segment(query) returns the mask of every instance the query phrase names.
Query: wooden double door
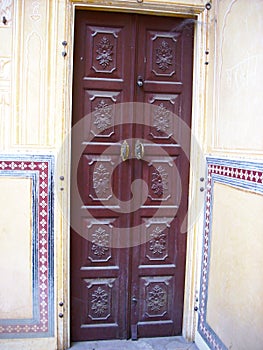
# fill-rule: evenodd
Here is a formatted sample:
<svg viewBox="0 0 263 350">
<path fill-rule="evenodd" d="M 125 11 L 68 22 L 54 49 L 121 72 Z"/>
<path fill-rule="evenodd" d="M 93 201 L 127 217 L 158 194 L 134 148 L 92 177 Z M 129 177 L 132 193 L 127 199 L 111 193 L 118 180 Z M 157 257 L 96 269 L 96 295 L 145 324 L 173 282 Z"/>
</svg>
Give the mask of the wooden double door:
<svg viewBox="0 0 263 350">
<path fill-rule="evenodd" d="M 80 206 L 72 197 L 71 209 L 74 222 L 79 222 L 79 228 L 71 227 L 71 339 L 75 341 L 82 340 L 181 335 L 182 324 L 186 244 L 186 235 L 182 227 L 187 215 L 188 195 L 189 165 L 187 154 L 189 150 L 190 138 L 191 100 L 193 40 L 193 24 L 185 19 L 121 13 L 113 13 L 78 10 L 76 14 L 74 58 L 73 103 L 73 129 L 80 123 L 79 133 L 73 133 L 72 148 L 72 171 L 76 171 L 77 189 L 83 202 Z M 75 147 L 82 143 L 83 149 L 80 156 L 76 156 Z"/>
</svg>

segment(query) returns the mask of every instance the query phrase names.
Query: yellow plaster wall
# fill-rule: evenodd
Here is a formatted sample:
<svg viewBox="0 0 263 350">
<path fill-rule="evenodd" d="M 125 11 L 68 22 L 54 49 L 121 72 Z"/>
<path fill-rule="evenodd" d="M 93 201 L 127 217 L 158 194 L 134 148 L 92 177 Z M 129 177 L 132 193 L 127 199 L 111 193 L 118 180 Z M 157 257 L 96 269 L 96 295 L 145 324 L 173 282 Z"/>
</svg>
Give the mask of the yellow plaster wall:
<svg viewBox="0 0 263 350">
<path fill-rule="evenodd" d="M 65 69 L 68 61 L 63 58 L 61 54 L 63 50 L 62 41 L 66 40 L 65 31 L 67 27 L 66 14 L 70 12 L 69 2 L 65 0 L 43 0 L 39 1 L 23 0 L 0 0 L 0 133 L 0 151 L 8 153 L 33 151 L 31 153 L 48 152 L 59 152 L 65 131 L 64 127 L 65 117 L 63 109 L 67 93 L 64 89 L 68 78 Z M 4 15 L 7 20 L 6 24 L 1 23 Z"/>
<path fill-rule="evenodd" d="M 32 223 L 31 180 L 26 178 L 17 179 L 13 178 L 0 177 L 0 191 L 1 195 L 0 208 L 1 217 L 0 224 L 0 279 L 1 283 L 0 294 L 0 319 L 19 319 L 32 318 L 32 267 L 31 243 L 32 235 Z"/>
<path fill-rule="evenodd" d="M 66 121 L 70 116 L 70 103 L 68 58 L 64 59 L 61 54 L 63 50 L 62 41 L 70 39 L 70 32 L 68 20 L 71 14 L 71 5 L 69 0 L 0 0 L 0 154 L 15 154 L 19 159 L 19 154 L 52 154 L 56 156 L 56 178 L 62 175 L 66 179 L 62 182 L 58 181 L 58 186 L 64 186 L 64 192 L 55 191 L 55 206 L 54 221 L 56 236 L 56 254 L 54 258 L 55 274 L 55 316 L 57 312 L 57 300 L 63 300 L 64 285 L 63 278 L 67 265 L 63 264 L 62 239 L 67 233 L 68 221 L 62 222 L 62 207 L 67 212 L 68 199 L 67 194 L 67 186 L 68 154 L 64 155 L 65 150 L 63 144 L 67 128 Z M 0 319 L 28 318 L 32 317 L 32 249 L 31 232 L 28 226 L 31 219 L 31 194 L 27 180 L 15 180 L 11 178 L 0 179 L 1 206 L 0 239 Z M 63 342 L 64 319 L 55 319 L 55 337 L 51 339 L 0 339 L 0 349 L 35 349 L 52 350 L 57 348 L 57 334 Z M 9 197 L 10 201 L 5 200 L 8 194 L 6 189 L 10 190 Z M 4 25 L 2 21 L 4 15 L 7 21 Z"/>
<path fill-rule="evenodd" d="M 263 18 L 263 2 L 259 0 L 218 0 L 212 2 L 213 8 L 209 14 L 209 26 L 207 46 L 209 50 L 207 71 L 206 130 L 206 146 L 207 154 L 217 157 L 262 161 L 263 157 L 263 119 L 262 115 L 263 107 L 262 91 L 263 79 L 263 49 L 262 40 Z M 213 210 L 211 234 L 211 258 L 210 262 L 207 313 L 207 322 L 228 348 L 233 350 L 262 349 L 263 339 L 262 333 L 263 317 L 263 305 L 262 301 L 263 289 L 262 269 L 263 257 L 263 196 L 252 192 L 244 191 L 225 185 L 215 183 L 213 198 Z M 198 340 L 199 349 L 207 349 L 206 345 Z"/>
<path fill-rule="evenodd" d="M 263 196 L 238 189 L 215 183 L 214 190 L 214 200 L 213 204 L 210 264 L 207 311 L 207 322 L 221 339 L 228 349 L 239 350 L 245 350 L 249 349 L 262 350 L 263 338 L 262 328 L 263 322 L 263 276 L 261 272 L 263 264 Z"/>
<path fill-rule="evenodd" d="M 262 135 L 263 121 L 262 115 L 263 105 L 261 90 L 263 83 L 263 50 L 262 39 L 263 21 L 262 17 L 263 5 L 262 0 L 219 0 L 214 3 L 216 15 L 211 24 L 215 30 L 215 35 L 210 37 L 212 48 L 215 37 L 215 56 L 211 63 L 211 77 L 214 73 L 214 81 L 210 86 L 213 96 L 214 104 L 211 108 L 212 122 L 209 126 L 208 135 L 209 142 L 208 147 L 210 152 L 229 153 L 263 156 L 263 139 Z"/>
<path fill-rule="evenodd" d="M 9 130 L 9 123 L 11 115 L 11 74 L 12 76 L 11 67 L 12 43 L 13 28 L 12 30 L 13 10 L 13 4 L 14 3 L 10 2 L 5 10 L 6 11 L 0 11 L 0 19 L 1 17 L 0 26 L 0 90 L 0 151 L 4 150 L 5 147 L 8 142 Z M 5 16 L 7 23 L 4 25 L 2 21 L 3 16 Z"/>
<path fill-rule="evenodd" d="M 59 18 L 59 4 L 64 5 L 63 11 L 65 12 L 65 1 L 51 0 L 31 1 L 14 1 L 14 27 L 12 59 L 14 79 L 13 84 L 11 127 L 10 144 L 11 148 L 31 150 L 52 149 L 59 148 L 62 139 L 63 129 L 62 102 L 63 82 L 61 79 L 57 81 L 63 71 L 66 62 L 60 53 L 63 51 L 62 41 L 65 39 L 63 34 L 60 38 L 60 29 L 64 30 L 64 22 L 61 23 Z M 62 20 L 64 17 L 62 12 Z"/>
</svg>

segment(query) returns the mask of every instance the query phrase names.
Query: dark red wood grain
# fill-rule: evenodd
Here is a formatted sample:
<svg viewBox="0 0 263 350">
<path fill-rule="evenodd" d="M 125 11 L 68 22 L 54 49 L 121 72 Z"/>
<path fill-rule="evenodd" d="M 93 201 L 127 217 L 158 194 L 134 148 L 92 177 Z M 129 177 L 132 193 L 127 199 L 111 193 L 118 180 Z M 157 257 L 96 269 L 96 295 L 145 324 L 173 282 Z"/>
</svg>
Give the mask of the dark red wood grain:
<svg viewBox="0 0 263 350">
<path fill-rule="evenodd" d="M 86 115 L 90 115 L 85 121 L 82 134 L 78 136 L 80 142 L 90 141 L 81 156 L 78 169 L 78 185 L 84 208 L 78 208 L 82 231 L 80 235 L 71 228 L 71 337 L 73 341 L 98 339 L 131 338 L 131 329 L 138 331 L 138 337 L 181 335 L 182 325 L 186 245 L 186 234 L 181 233 L 180 228 L 187 213 L 189 172 L 189 162 L 182 148 L 182 126 L 175 115 L 191 127 L 193 28 L 192 23 L 183 26 L 185 19 L 142 15 L 78 10 L 76 15 L 74 55 L 73 104 L 73 126 Z M 149 236 L 146 243 L 129 248 L 114 248 L 110 246 L 112 227 L 121 227 L 129 233 L 129 227 L 141 225 L 141 237 Z M 149 191 L 146 202 L 136 211 L 129 213 L 119 213 L 113 209 L 118 206 L 120 202 L 132 199 L 131 184 L 136 179 L 143 179 L 148 185 Z M 142 161 L 134 158 L 121 163 L 116 167 L 119 161 L 121 144 L 125 139 L 144 140 L 144 155 Z M 115 126 L 110 116 L 114 105 L 124 102 L 144 102 L 146 107 L 140 110 L 131 108 L 123 117 L 123 125 Z M 102 160 L 97 157 L 109 146 L 114 146 L 110 154 Z M 91 210 L 95 220 L 85 215 L 87 209 Z M 183 142 L 190 147 L 190 132 Z M 131 141 L 129 151 L 134 152 L 135 143 Z M 142 77 L 143 87 L 137 84 L 138 77 Z M 154 113 L 146 108 L 154 105 Z M 112 178 L 107 177 L 113 171 Z M 83 238 L 87 234 L 90 240 Z M 141 188 L 135 190 L 141 192 Z"/>
</svg>

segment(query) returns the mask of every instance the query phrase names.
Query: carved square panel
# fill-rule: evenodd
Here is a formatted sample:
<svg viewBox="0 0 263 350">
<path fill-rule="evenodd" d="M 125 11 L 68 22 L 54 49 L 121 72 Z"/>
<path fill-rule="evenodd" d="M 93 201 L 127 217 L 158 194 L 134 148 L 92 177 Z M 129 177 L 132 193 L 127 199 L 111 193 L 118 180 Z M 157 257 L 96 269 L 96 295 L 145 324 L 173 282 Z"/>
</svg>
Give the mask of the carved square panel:
<svg viewBox="0 0 263 350">
<path fill-rule="evenodd" d="M 141 227 L 141 236 L 146 243 L 137 248 L 139 256 L 139 270 L 142 271 L 146 268 L 155 266 L 157 268 L 164 271 L 164 269 L 168 268 L 174 271 L 176 267 L 177 255 L 177 245 L 178 223 L 175 217 L 150 217 L 149 218 L 143 217 L 142 220 L 143 223 Z"/>
<path fill-rule="evenodd" d="M 149 234 L 150 240 L 147 242 L 148 244 L 146 256 L 150 261 L 164 260 L 167 258 L 168 254 L 168 232 L 166 225 L 160 224 L 161 225 L 155 224 L 155 227 L 150 230 Z"/>
<path fill-rule="evenodd" d="M 181 179 L 175 161 L 177 161 L 177 158 L 169 158 L 163 157 L 161 160 L 160 157 L 148 157 L 144 157 L 148 163 L 144 164 L 143 178 L 148 185 L 148 197 L 145 205 L 160 205 L 162 202 L 161 206 L 179 206 L 181 195 Z"/>
<path fill-rule="evenodd" d="M 108 32 L 100 31 L 100 29 L 94 29 L 93 36 L 93 53 L 92 68 L 96 73 L 100 72 L 104 72 L 111 73 L 116 69 L 116 56 L 117 40 L 118 36 L 115 30 Z"/>
<path fill-rule="evenodd" d="M 95 168 L 93 172 L 92 183 L 92 187 L 96 195 L 91 194 L 89 195 L 92 199 L 93 200 L 104 200 L 108 201 L 112 196 L 111 192 L 110 171 L 107 167 L 111 166 L 111 162 L 110 161 L 106 163 L 104 162 L 99 162 Z M 92 165 L 91 161 L 88 165 Z"/>
<path fill-rule="evenodd" d="M 87 239 L 83 242 L 83 247 L 82 251 L 83 255 L 82 260 L 82 267 L 88 266 L 99 265 L 106 266 L 111 266 L 115 265 L 115 256 L 113 256 L 112 243 L 112 224 L 115 220 L 114 218 L 110 219 L 91 219 L 83 218 L 82 227 L 83 238 Z"/>
<path fill-rule="evenodd" d="M 111 249 L 112 229 L 112 225 L 109 224 L 108 226 L 99 224 L 95 225 L 93 223 L 93 227 L 91 235 L 92 240 L 91 241 L 89 245 L 89 252 L 88 259 L 92 262 L 108 262 L 111 257 Z M 86 228 L 91 229 L 91 224 Z"/>
<path fill-rule="evenodd" d="M 155 165 L 151 164 L 148 165 L 154 168 L 150 171 L 151 177 L 151 190 L 152 194 L 149 194 L 149 197 L 152 201 L 157 200 L 159 200 L 162 196 L 161 201 L 166 201 L 170 198 L 171 194 L 169 190 L 170 185 L 169 182 L 169 177 L 168 172 L 166 168 L 163 164 L 157 164 L 155 161 Z M 174 166 L 170 163 L 168 163 L 170 167 Z"/>
<path fill-rule="evenodd" d="M 89 295 L 88 310 L 88 317 L 92 320 L 105 320 L 109 318 L 111 311 L 111 307 L 110 303 L 111 301 L 110 294 L 110 290 L 107 285 L 106 288 L 102 286 L 98 285 L 100 286 L 94 286 L 90 287 Z"/>
<path fill-rule="evenodd" d="M 104 279 L 82 279 L 82 288 L 83 298 L 86 302 L 84 308 L 83 306 L 82 325 L 92 325 L 93 323 L 97 324 L 98 321 L 102 321 L 104 323 L 116 323 L 116 305 L 118 302 L 117 294 L 118 288 L 118 281 L 114 278 Z"/>
<path fill-rule="evenodd" d="M 80 165 L 78 171 L 78 177 L 79 181 L 78 185 L 82 200 L 83 200 L 83 205 L 88 206 L 92 206 L 101 207 L 105 208 L 105 206 L 118 206 L 118 198 L 113 194 L 119 192 L 118 184 L 115 178 L 118 178 L 118 169 L 114 172 L 115 166 L 119 158 L 119 155 L 110 155 L 104 156 L 90 155 L 86 155 L 81 158 Z"/>
<path fill-rule="evenodd" d="M 141 320 L 146 321 L 153 321 L 154 319 L 158 319 L 161 322 L 160 318 L 164 320 L 169 320 L 171 313 L 171 308 L 173 304 L 172 300 L 173 296 L 173 276 L 157 276 L 155 277 L 142 277 L 140 281 L 140 296 L 142 301 L 143 301 L 141 309 L 140 316 Z"/>
<path fill-rule="evenodd" d="M 145 130 L 150 131 L 144 136 L 150 139 L 154 139 L 155 142 L 159 140 L 162 142 L 168 141 L 174 143 L 179 143 L 180 127 L 178 123 L 178 119 L 180 116 L 180 96 L 177 94 L 146 94 L 146 103 L 149 103 L 155 106 L 151 111 L 149 118 L 150 118 L 149 122 L 150 128 Z"/>
<path fill-rule="evenodd" d="M 178 52 L 178 38 L 179 34 L 171 32 L 162 32 L 148 31 L 147 35 L 148 39 L 147 41 L 149 46 L 146 51 L 147 53 L 147 61 L 149 64 L 147 68 L 147 79 L 152 80 L 166 80 L 170 78 L 177 80 L 180 75 L 180 52 Z"/>
<path fill-rule="evenodd" d="M 123 56 L 121 51 L 122 49 L 123 42 L 121 33 L 123 28 L 119 27 L 114 27 L 86 26 L 86 45 L 85 52 L 86 62 L 85 73 L 86 77 L 92 77 L 99 76 L 107 78 L 115 78 L 120 79 L 122 76 L 122 68 L 123 64 L 122 60 Z"/>
<path fill-rule="evenodd" d="M 147 240 L 145 248 L 145 255 L 144 259 L 150 263 L 154 261 L 155 262 L 164 262 L 168 258 L 169 244 L 169 235 L 170 221 L 172 221 L 172 218 L 152 218 L 147 220 L 145 220 L 145 224 L 144 228 L 148 239 Z"/>
<path fill-rule="evenodd" d="M 85 101 L 84 112 L 85 116 L 84 131 L 84 140 L 95 141 L 98 137 L 100 142 L 106 141 L 107 142 L 112 141 L 110 142 L 118 141 L 120 138 L 119 132 L 117 129 L 117 135 L 114 126 L 117 122 L 115 119 L 115 113 L 116 115 L 115 107 L 116 103 L 121 103 L 122 93 L 117 91 L 103 91 L 85 90 Z"/>
</svg>

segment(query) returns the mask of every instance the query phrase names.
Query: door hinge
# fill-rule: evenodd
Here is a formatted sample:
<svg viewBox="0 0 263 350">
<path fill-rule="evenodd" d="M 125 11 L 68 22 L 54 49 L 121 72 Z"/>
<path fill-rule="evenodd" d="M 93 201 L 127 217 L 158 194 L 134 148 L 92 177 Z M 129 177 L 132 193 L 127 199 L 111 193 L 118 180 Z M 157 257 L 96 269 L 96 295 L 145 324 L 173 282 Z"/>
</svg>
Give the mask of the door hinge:
<svg viewBox="0 0 263 350">
<path fill-rule="evenodd" d="M 65 58 L 67 55 L 66 49 L 67 43 L 67 41 L 63 41 L 62 43 L 64 50 L 62 52 L 62 56 Z"/>
</svg>

